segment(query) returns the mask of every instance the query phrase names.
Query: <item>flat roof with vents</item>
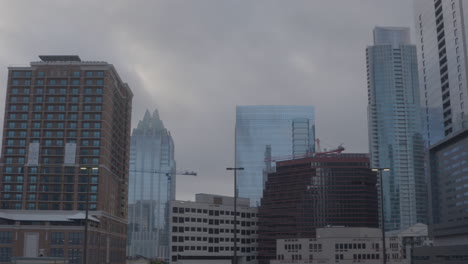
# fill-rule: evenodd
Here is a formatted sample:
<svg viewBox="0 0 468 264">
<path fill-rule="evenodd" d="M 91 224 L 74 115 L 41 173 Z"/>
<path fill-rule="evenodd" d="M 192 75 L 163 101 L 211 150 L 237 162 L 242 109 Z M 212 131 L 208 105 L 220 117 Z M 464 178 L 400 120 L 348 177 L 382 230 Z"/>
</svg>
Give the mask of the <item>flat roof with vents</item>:
<svg viewBox="0 0 468 264">
<path fill-rule="evenodd" d="M 39 57 L 42 61 L 47 62 L 69 62 L 67 61 L 81 62 L 81 60 L 79 56 L 77 55 L 40 55 Z"/>
</svg>

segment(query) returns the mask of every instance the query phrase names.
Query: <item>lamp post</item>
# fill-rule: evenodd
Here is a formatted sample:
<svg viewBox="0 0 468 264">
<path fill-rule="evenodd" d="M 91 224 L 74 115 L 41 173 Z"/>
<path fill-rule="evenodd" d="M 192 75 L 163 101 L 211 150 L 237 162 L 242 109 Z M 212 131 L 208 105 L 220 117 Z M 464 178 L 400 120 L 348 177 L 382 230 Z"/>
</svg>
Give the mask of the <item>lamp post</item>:
<svg viewBox="0 0 468 264">
<path fill-rule="evenodd" d="M 378 172 L 380 183 L 380 188 L 381 208 L 381 222 L 382 230 L 383 254 L 383 264 L 385 264 L 387 263 L 386 254 L 386 245 L 385 228 L 384 209 L 384 204 L 383 187 L 382 172 L 385 171 L 390 171 L 390 169 L 388 168 L 372 168 L 372 171 L 377 172 Z"/>
<path fill-rule="evenodd" d="M 234 172 L 234 257 L 233 264 L 237 264 L 237 192 L 238 194 L 237 185 L 237 171 L 240 170 L 244 170 L 244 168 L 240 167 L 235 167 L 231 168 L 226 168 L 226 170 L 233 170 Z"/>
<path fill-rule="evenodd" d="M 93 170 L 97 170 L 99 168 L 93 167 L 81 167 L 80 170 L 88 172 L 87 173 L 86 191 L 85 208 L 85 225 L 84 232 L 83 253 L 83 264 L 87 264 L 87 252 L 88 232 L 88 225 L 89 205 L 89 191 L 90 177 L 92 173 Z"/>
</svg>

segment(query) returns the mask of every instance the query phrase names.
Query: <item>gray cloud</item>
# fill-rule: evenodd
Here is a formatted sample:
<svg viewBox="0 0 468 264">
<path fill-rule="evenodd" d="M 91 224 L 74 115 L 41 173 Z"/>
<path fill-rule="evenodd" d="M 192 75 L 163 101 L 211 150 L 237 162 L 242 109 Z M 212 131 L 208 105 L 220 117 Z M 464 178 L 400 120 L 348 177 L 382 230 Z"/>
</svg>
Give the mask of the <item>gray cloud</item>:
<svg viewBox="0 0 468 264">
<path fill-rule="evenodd" d="M 116 0 L 110 1 L 16 1 L 0 0 L 0 67 L 4 69 L 0 79 L 6 84 L 6 67 L 10 64 L 24 64 L 37 59 L 38 54 L 77 54 L 86 60 L 104 60 L 114 64 L 124 80 L 128 82 L 135 94 L 133 124 L 143 117 L 144 110 L 158 108 L 166 126 L 170 129 L 175 141 L 178 168 L 199 171 L 199 178 L 178 177 L 178 199 L 192 199 L 194 193 L 205 192 L 232 195 L 232 175 L 224 169 L 233 165 L 235 105 L 264 104 L 315 104 L 317 134 L 325 147 L 333 147 L 343 142 L 349 151 L 368 152 L 367 141 L 365 47 L 372 42 L 371 32 L 374 26 L 412 26 L 412 3 L 406 0 L 334 0 L 312 1 L 300 0 L 288 1 L 274 0 L 244 1 L 212 0 L 184 1 L 179 0 L 151 1 L 147 0 L 133 1 Z M 0 99 L 4 101 L 4 84 Z"/>
</svg>

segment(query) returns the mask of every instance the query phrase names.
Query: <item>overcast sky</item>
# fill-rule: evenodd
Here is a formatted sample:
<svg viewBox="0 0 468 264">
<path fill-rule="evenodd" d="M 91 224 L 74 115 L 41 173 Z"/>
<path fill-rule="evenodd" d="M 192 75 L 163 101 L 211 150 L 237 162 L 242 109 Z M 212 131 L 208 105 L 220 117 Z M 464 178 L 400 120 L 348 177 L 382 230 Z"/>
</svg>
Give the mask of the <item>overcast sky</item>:
<svg viewBox="0 0 468 264">
<path fill-rule="evenodd" d="M 372 44 L 372 29 L 376 26 L 413 26 L 413 6 L 410 0 L 220 0 L 111 0 L 107 1 L 85 0 L 44 0 L 38 1 L 16 0 L 0 0 L 0 49 L 1 89 L 0 102 L 4 102 L 8 65 L 28 65 L 30 61 L 37 61 L 40 54 L 77 54 L 84 60 L 97 60 L 112 63 L 134 92 L 132 127 L 142 118 L 145 110 L 158 109 L 166 127 L 171 131 L 175 142 L 177 167 L 198 172 L 199 177 L 179 176 L 177 183 L 177 199 L 187 200 L 194 199 L 194 194 L 202 192 L 229 195 L 233 194 L 233 175 L 224 169 L 233 165 L 235 113 L 235 105 L 277 104 L 290 105 L 314 105 L 316 110 L 316 133 L 323 147 L 331 148 L 343 143 L 348 152 L 368 152 L 366 107 L 367 101 L 365 58 L 366 45 Z M 3 125 L 3 106 L 0 119 Z"/>
</svg>

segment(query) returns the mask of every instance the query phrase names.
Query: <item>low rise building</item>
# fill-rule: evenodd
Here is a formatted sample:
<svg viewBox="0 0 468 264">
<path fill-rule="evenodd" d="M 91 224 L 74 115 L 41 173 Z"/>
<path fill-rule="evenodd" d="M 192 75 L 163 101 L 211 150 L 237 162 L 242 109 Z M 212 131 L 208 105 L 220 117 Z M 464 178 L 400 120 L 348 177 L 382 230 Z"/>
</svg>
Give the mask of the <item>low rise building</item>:
<svg viewBox="0 0 468 264">
<path fill-rule="evenodd" d="M 12 264 L 67 264 L 69 263 L 67 259 L 63 258 L 45 257 L 36 257 L 30 258 L 22 257 L 18 257 L 16 258 L 12 258 L 11 261 Z"/>
<path fill-rule="evenodd" d="M 354 263 L 373 264 L 381 264 L 383 255 L 382 248 L 382 236 L 381 229 L 375 228 L 326 227 L 317 229 L 317 234 L 315 238 L 304 238 L 282 239 L 277 239 L 277 253 L 276 260 L 272 260 L 270 264 L 287 264 L 291 263 L 300 264 L 327 264 L 331 263 L 350 264 Z M 387 233 L 386 242 L 387 264 L 409 264 L 411 260 L 409 241 L 422 241 L 421 245 L 427 241 L 427 226 L 422 224 L 418 224 L 407 229 L 397 232 Z"/>
<path fill-rule="evenodd" d="M 210 263 L 216 264 L 231 263 L 234 255 L 234 198 L 223 196 L 207 194 L 197 194 L 195 202 L 191 201 L 173 201 L 171 204 L 171 228 L 171 263 L 177 264 Z M 247 263 L 252 264 L 256 263 L 257 233 L 257 208 L 250 207 L 248 198 L 237 198 L 237 264 Z"/>
</svg>

